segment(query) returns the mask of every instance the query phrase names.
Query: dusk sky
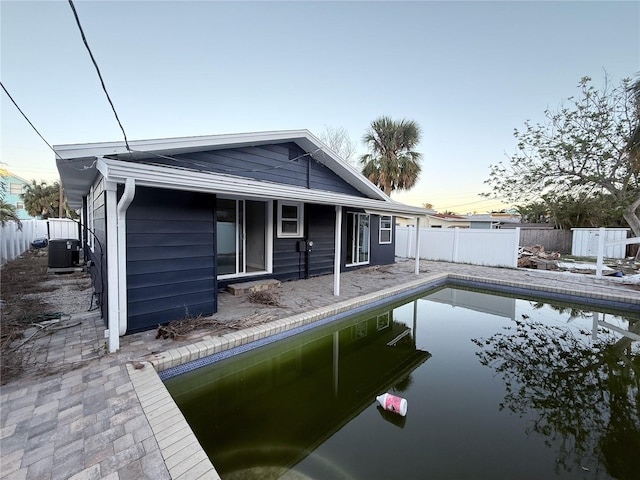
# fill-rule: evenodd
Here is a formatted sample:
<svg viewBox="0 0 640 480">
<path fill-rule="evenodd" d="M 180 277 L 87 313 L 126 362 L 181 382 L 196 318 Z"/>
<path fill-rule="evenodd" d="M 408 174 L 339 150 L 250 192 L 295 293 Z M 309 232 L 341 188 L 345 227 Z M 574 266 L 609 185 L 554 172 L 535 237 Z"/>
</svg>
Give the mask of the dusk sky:
<svg viewBox="0 0 640 480">
<path fill-rule="evenodd" d="M 640 2 L 355 2 L 79 1 L 74 2 L 86 35 L 129 140 L 304 128 L 319 136 L 325 126 L 344 127 L 358 144 L 358 154 L 366 153 L 360 138 L 373 119 L 382 115 L 415 120 L 422 128 L 423 171 L 419 183 L 408 193 L 392 195 L 394 199 L 415 205 L 430 201 L 438 211 L 480 212 L 509 207 L 477 195 L 488 190 L 489 167 L 515 151 L 514 128 L 521 128 L 526 120 L 542 121 L 545 108 L 556 109 L 564 98 L 577 94 L 580 77 L 590 76 L 599 87 L 606 73 L 614 84 L 626 77 L 636 78 L 640 68 Z M 1 1 L 1 81 L 46 140 L 52 145 L 124 140 L 85 47 L 67 1 Z M 54 154 L 29 126 L 2 91 L 1 96 L 1 159 L 6 169 L 27 179 L 57 180 Z"/>
</svg>

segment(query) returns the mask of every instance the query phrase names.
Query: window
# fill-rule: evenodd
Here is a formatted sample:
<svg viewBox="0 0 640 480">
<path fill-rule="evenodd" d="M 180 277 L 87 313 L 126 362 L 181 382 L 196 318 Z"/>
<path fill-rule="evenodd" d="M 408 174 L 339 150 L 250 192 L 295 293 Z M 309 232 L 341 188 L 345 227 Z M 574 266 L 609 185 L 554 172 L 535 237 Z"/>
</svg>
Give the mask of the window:
<svg viewBox="0 0 640 480">
<path fill-rule="evenodd" d="M 277 234 L 279 238 L 285 237 L 292 238 L 304 237 L 304 230 L 303 226 L 304 218 L 304 206 L 302 202 L 278 202 Z"/>
<path fill-rule="evenodd" d="M 392 243 L 392 216 L 380 216 L 379 237 L 379 244 L 388 244 Z"/>
<path fill-rule="evenodd" d="M 16 202 L 16 209 L 19 210 L 24 210 L 24 203 L 20 202 Z"/>
<path fill-rule="evenodd" d="M 19 183 L 11 183 L 10 182 L 9 187 L 10 194 L 15 195 L 19 195 L 23 193 L 23 185 Z"/>
</svg>

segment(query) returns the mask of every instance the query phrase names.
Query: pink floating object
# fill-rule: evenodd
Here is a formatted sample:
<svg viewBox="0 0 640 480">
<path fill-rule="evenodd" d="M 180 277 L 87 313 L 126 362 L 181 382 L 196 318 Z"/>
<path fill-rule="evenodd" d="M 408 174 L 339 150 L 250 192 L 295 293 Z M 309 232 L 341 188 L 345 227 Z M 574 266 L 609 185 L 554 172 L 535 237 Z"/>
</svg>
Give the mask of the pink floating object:
<svg viewBox="0 0 640 480">
<path fill-rule="evenodd" d="M 379 403 L 385 410 L 396 413 L 402 416 L 405 416 L 407 412 L 407 400 L 403 398 L 387 393 L 375 397 Z"/>
</svg>

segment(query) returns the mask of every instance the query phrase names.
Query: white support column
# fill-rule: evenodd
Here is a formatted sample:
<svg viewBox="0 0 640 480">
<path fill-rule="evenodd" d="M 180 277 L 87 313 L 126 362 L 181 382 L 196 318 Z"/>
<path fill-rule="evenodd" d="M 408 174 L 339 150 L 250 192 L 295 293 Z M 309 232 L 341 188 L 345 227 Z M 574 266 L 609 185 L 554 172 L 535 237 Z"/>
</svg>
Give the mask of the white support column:
<svg viewBox="0 0 640 480">
<path fill-rule="evenodd" d="M 517 269 L 518 265 L 518 257 L 520 245 L 520 227 L 516 227 L 515 229 L 514 248 L 514 252 L 512 262 L 512 267 Z"/>
<path fill-rule="evenodd" d="M 334 396 L 337 397 L 339 390 L 339 331 L 335 331 L 333 335 L 333 370 Z"/>
<path fill-rule="evenodd" d="M 334 239 L 335 243 L 334 254 L 334 296 L 340 296 L 340 278 L 341 256 L 341 243 L 342 207 L 337 205 L 335 208 L 336 212 L 335 223 L 335 235 Z"/>
<path fill-rule="evenodd" d="M 110 353 L 116 352 L 119 348 L 119 320 L 118 315 L 119 311 L 118 304 L 119 300 L 118 285 L 118 255 L 117 232 L 117 201 L 116 192 L 117 184 L 110 182 L 106 182 L 105 186 L 106 196 L 106 221 L 107 255 L 106 255 L 108 299 L 107 309 L 108 313 L 108 341 Z"/>
<path fill-rule="evenodd" d="M 412 334 L 413 332 L 413 338 L 414 346 L 418 345 L 417 344 L 417 330 L 418 308 L 418 301 L 416 298 L 413 303 L 413 329 Z"/>
<path fill-rule="evenodd" d="M 416 217 L 416 224 L 415 247 L 415 264 L 414 273 L 419 276 L 420 258 L 420 217 Z"/>
</svg>

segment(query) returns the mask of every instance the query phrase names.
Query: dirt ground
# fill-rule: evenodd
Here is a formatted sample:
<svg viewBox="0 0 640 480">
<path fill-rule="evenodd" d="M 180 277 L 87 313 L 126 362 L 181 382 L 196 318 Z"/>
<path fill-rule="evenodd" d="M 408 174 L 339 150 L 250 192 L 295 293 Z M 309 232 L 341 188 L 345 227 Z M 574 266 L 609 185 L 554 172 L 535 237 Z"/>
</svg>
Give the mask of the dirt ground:
<svg viewBox="0 0 640 480">
<path fill-rule="evenodd" d="M 48 273 L 48 255 L 47 248 L 38 250 L 30 249 L 0 268 L 0 377 L 3 384 L 18 376 L 31 367 L 23 362 L 24 352 L 32 341 L 42 335 L 47 335 L 49 329 L 56 328 L 56 324 L 63 316 L 78 312 L 79 301 L 86 305 L 85 311 L 90 307 L 92 289 L 89 276 L 85 273 L 53 274 Z M 25 336 L 26 331 L 35 328 L 35 332 Z"/>
</svg>

